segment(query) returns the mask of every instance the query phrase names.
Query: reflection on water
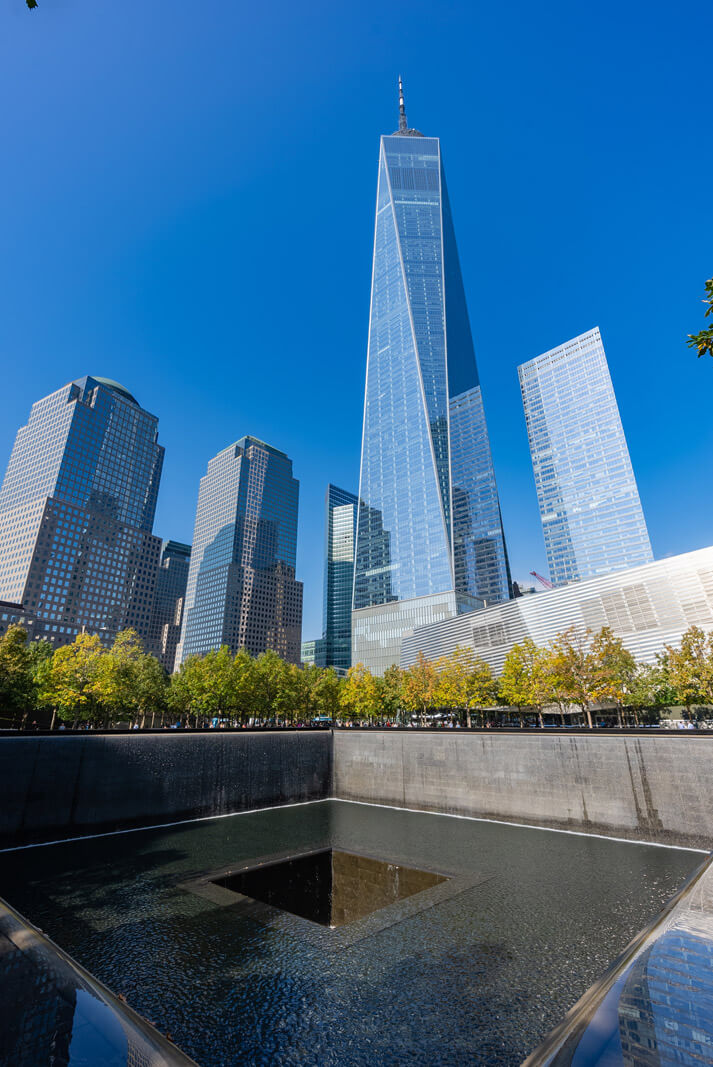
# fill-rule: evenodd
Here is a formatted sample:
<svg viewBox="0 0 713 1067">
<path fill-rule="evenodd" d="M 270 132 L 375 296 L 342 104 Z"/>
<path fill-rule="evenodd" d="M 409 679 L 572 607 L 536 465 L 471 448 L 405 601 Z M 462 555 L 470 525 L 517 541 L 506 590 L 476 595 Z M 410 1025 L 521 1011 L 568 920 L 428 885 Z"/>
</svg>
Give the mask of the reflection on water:
<svg viewBox="0 0 713 1067">
<path fill-rule="evenodd" d="M 667 932 L 640 956 L 633 965 L 619 1000 L 619 1029 L 624 1063 L 633 1067 L 659 1067 L 666 1064 L 697 1065 L 713 1063 L 713 941 L 679 929 Z"/>
<path fill-rule="evenodd" d="M 216 884 L 275 907 L 332 928 L 343 926 L 446 880 L 445 876 L 335 849 L 324 849 L 306 855 L 265 865 L 215 879 Z"/>
<path fill-rule="evenodd" d="M 519 1064 L 689 874 L 701 857 L 685 852 L 329 801 L 308 806 L 5 854 L 0 867 L 0 892 L 25 914 L 182 1047 L 204 1067 L 228 1064 L 295 1064 L 328 1067 L 386 1065 Z M 179 887 L 190 878 L 268 856 L 329 850 L 378 857 L 388 865 L 445 872 L 455 877 L 477 872 L 483 881 L 328 955 L 303 936 L 304 919 L 286 914 L 280 928 L 261 926 L 235 906 L 218 905 Z"/>
<path fill-rule="evenodd" d="M 90 976 L 60 955 L 43 936 L 3 904 L 0 908 L 0 1063 L 5 1067 L 40 1067 L 46 1065 L 63 1065 L 67 1067 L 175 1067 L 191 1062 L 132 1014 Z"/>
</svg>

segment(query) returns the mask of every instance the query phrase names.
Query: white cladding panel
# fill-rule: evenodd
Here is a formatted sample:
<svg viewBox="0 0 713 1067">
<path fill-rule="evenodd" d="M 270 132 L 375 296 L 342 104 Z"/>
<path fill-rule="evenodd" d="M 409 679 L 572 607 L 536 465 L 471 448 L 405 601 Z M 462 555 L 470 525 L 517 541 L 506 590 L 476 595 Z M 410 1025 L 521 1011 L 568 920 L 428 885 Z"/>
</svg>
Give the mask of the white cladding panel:
<svg viewBox="0 0 713 1067">
<path fill-rule="evenodd" d="M 415 629 L 402 638 L 401 666 L 408 666 L 415 661 L 420 650 L 430 660 L 452 652 L 458 646 L 471 648 L 499 674 L 508 651 L 515 644 L 529 637 L 538 645 L 545 645 L 571 626 L 596 632 L 607 625 L 638 661 L 653 662 L 665 644 L 677 645 L 686 629 L 695 624 L 706 631 L 713 630 L 713 546 L 703 549 L 510 601 L 505 604 L 459 616 Z"/>
</svg>

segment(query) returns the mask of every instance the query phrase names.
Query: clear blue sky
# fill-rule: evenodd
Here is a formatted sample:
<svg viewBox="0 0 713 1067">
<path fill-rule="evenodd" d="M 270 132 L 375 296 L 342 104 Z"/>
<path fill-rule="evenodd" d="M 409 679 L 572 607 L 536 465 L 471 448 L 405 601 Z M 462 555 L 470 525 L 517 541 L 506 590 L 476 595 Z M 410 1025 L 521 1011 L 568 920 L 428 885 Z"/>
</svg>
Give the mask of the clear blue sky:
<svg viewBox="0 0 713 1067">
<path fill-rule="evenodd" d="M 1 468 L 33 401 L 86 372 L 117 378 L 159 417 L 166 458 L 155 527 L 160 536 L 190 541 L 199 479 L 210 456 L 247 432 L 288 451 L 301 484 L 298 575 L 305 583 L 304 638 L 320 633 L 324 491 L 328 481 L 357 491 L 379 134 L 397 127 L 395 78 L 403 73 L 410 124 L 441 136 L 514 577 L 546 566 L 515 366 L 596 324 L 601 327 L 656 557 L 713 544 L 711 486 L 713 368 L 683 346 L 686 333 L 702 327 L 703 281 L 713 273 L 713 140 L 711 136 L 711 2 L 479 3 L 443 1 L 225 3 L 45 0 L 31 13 L 22 0 L 2 0 L 0 18 L 1 159 L 0 351 L 2 360 Z"/>
</svg>

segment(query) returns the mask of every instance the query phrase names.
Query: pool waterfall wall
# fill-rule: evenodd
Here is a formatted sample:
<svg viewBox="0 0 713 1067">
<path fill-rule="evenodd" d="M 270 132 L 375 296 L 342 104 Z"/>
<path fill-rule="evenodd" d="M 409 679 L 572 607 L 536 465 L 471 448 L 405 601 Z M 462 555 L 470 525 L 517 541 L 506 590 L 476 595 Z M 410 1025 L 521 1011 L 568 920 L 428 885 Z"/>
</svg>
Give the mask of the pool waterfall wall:
<svg viewBox="0 0 713 1067">
<path fill-rule="evenodd" d="M 340 799 L 515 822 L 671 844 L 713 847 L 713 734 L 544 731 L 338 730 L 330 731 L 234 731 L 4 736 L 0 738 L 0 846 L 4 846 L 183 820 L 334 797 Z"/>
<path fill-rule="evenodd" d="M 332 792 L 332 743 L 329 731 L 224 731 L 196 732 L 169 731 L 153 733 L 46 735 L 27 735 L 0 738 L 0 847 L 219 815 L 259 808 L 324 799 Z"/>
</svg>

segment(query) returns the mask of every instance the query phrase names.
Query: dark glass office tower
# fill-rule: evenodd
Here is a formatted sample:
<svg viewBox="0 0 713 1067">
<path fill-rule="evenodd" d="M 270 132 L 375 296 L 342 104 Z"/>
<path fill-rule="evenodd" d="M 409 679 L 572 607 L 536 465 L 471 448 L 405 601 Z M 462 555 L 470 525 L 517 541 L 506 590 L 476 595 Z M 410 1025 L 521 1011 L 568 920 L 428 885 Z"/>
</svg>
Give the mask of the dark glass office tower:
<svg viewBox="0 0 713 1067">
<path fill-rule="evenodd" d="M 323 595 L 323 636 L 315 641 L 304 642 L 302 646 L 302 664 L 334 668 L 340 673 L 345 673 L 351 665 L 351 623 L 354 570 L 354 560 L 358 499 L 355 495 L 330 484 L 327 488 L 325 503 L 325 561 Z"/>
<path fill-rule="evenodd" d="M 326 493 L 325 566 L 323 600 L 323 613 L 325 664 L 346 672 L 351 665 L 351 610 L 352 604 L 357 513 L 358 498 L 353 494 L 330 484 Z"/>
<path fill-rule="evenodd" d="M 122 385 L 105 378 L 83 376 L 33 405 L 28 423 L 18 432 L 0 494 L 0 598 L 17 603 L 37 616 L 42 635 L 59 644 L 70 642 L 78 632 L 97 633 L 107 645 L 125 627 L 135 628 L 148 648 L 152 648 L 150 621 L 161 541 L 151 534 L 164 453 L 158 442 L 158 422 Z"/>
<path fill-rule="evenodd" d="M 303 586 L 295 577 L 299 482 L 293 477 L 291 460 L 282 452 L 254 438 L 244 437 L 209 461 L 206 475 L 201 479 L 186 596 L 182 636 L 176 658 L 176 666 L 191 654 L 202 654 L 226 644 L 233 653 L 245 647 L 253 656 L 272 649 L 288 662 L 300 663 L 300 653 Z"/>
<path fill-rule="evenodd" d="M 381 139 L 378 181 L 353 604 L 353 662 L 363 662 L 379 673 L 399 658 L 401 632 L 480 606 L 509 599 L 510 577 L 494 471 L 439 142 L 408 127 L 401 88 L 399 130 Z"/>
<path fill-rule="evenodd" d="M 153 640 L 156 654 L 165 668 L 170 674 L 174 671 L 176 651 L 180 639 L 191 552 L 191 546 L 170 540 L 163 543 L 160 563 L 157 573 L 152 623 Z"/>
</svg>

